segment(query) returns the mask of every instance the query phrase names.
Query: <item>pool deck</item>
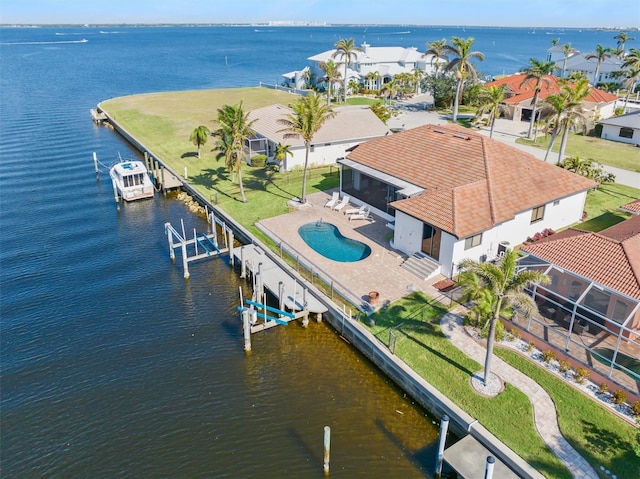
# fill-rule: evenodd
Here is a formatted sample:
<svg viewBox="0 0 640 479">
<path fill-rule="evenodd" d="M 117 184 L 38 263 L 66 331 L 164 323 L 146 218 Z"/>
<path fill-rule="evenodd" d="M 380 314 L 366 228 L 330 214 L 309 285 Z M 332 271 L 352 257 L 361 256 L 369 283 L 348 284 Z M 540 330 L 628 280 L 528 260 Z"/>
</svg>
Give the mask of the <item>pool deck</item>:
<svg viewBox="0 0 640 479">
<path fill-rule="evenodd" d="M 313 264 L 325 276 L 336 282 L 338 289 L 346 290 L 349 295 L 348 299 L 360 301 L 364 305 L 368 304 L 369 292 L 374 291 L 379 293 L 378 305 L 383 306 L 397 300 L 415 290 L 421 290 L 433 297 L 441 294 L 431 285 L 444 277 L 438 276 L 428 281 L 424 281 L 400 267 L 401 263 L 406 259 L 406 255 L 391 248 L 389 242 L 392 231 L 386 227 L 387 220 L 372 215 L 374 221 L 362 220 L 349 221 L 349 217 L 341 212 L 323 207 L 331 197 L 333 190 L 309 195 L 306 199 L 311 205 L 280 216 L 262 220 L 256 225 L 261 228 L 276 242 L 282 242 L 287 249 L 293 248 L 300 256 L 302 262 Z M 298 234 L 298 228 L 304 224 L 321 220 L 335 225 L 345 237 L 360 241 L 370 246 L 372 251 L 370 256 L 357 262 L 340 262 L 329 259 L 319 254 L 306 244 Z"/>
</svg>

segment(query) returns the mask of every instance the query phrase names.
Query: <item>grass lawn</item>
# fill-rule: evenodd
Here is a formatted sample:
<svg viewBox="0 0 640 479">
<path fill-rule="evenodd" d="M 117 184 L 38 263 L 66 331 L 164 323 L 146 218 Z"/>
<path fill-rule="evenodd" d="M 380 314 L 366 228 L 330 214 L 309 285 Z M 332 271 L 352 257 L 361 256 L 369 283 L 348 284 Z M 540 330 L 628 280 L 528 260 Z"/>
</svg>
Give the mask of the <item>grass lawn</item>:
<svg viewBox="0 0 640 479">
<path fill-rule="evenodd" d="M 507 385 L 504 392 L 494 398 L 483 397 L 474 392 L 470 383 L 471 375 L 482 369 L 481 365 L 470 359 L 444 336 L 439 325 L 439 319 L 447 311 L 420 293 L 413 293 L 372 316 L 376 323 L 370 330 L 386 344 L 391 327 L 397 339 L 395 353 L 419 374 L 462 408 L 475 417 L 489 430 L 530 464 L 546 476 L 552 478 L 570 478 L 571 474 L 541 440 L 535 428 L 532 407 L 527 397 L 517 389 Z"/>
<path fill-rule="evenodd" d="M 588 192 L 585 208 L 587 215 L 585 221 L 572 225 L 576 228 L 596 232 L 606 228 L 629 218 L 632 214 L 619 210 L 619 207 L 640 197 L 640 189 L 617 184 L 606 184 L 600 186 L 596 189 Z"/>
<path fill-rule="evenodd" d="M 620 478 L 640 478 L 640 458 L 632 451 L 631 444 L 638 442 L 639 431 L 614 415 L 585 395 L 557 377 L 513 351 L 496 347 L 496 354 L 509 363 L 532 378 L 545 389 L 552 399 L 558 411 L 558 420 L 562 435 L 593 465 L 602 465 Z"/>
<path fill-rule="evenodd" d="M 382 102 L 382 99 L 373 98 L 369 97 L 348 97 L 346 103 L 349 105 L 371 105 L 380 102 Z"/>
<path fill-rule="evenodd" d="M 565 153 L 569 156 L 578 156 L 582 158 L 592 159 L 599 163 L 631 171 L 640 172 L 640 149 L 632 145 L 619 142 L 606 140 L 595 137 L 572 133 L 568 139 Z M 551 139 L 550 135 L 539 136 L 536 142 L 524 139 L 516 139 L 517 143 L 538 147 L 546 150 Z M 552 149 L 553 152 L 558 152 L 560 147 L 561 138 L 557 138 Z"/>
</svg>

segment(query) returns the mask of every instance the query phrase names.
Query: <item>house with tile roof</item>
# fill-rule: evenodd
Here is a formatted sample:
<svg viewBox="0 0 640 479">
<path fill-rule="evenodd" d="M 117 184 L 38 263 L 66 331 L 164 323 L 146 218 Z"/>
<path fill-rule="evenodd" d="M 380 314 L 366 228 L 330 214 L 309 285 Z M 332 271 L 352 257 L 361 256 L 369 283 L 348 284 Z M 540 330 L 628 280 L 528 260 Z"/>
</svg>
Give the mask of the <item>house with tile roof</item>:
<svg viewBox="0 0 640 479">
<path fill-rule="evenodd" d="M 619 208 L 622 210 L 636 215 L 640 215 L 640 199 L 633 201 L 623 205 Z"/>
<path fill-rule="evenodd" d="M 599 121 L 602 126 L 601 138 L 608 140 L 640 145 L 640 110 Z"/>
<path fill-rule="evenodd" d="M 314 136 L 309 158 L 309 165 L 324 165 L 335 164 L 337 159 L 345 156 L 347 150 L 365 141 L 389 134 L 391 130 L 367 107 L 348 108 L 336 109 L 336 116 L 326 121 Z M 285 138 L 285 126 L 278 122 L 294 112 L 289 108 L 278 104 L 252 110 L 248 116 L 249 121 L 254 121 L 251 127 L 254 134 L 247 142 L 248 155 L 249 159 L 256 154 L 264 154 L 272 160 L 276 147 L 280 143 L 288 146 L 291 152 L 279 167 L 283 171 L 287 171 L 296 166 L 304 166 L 306 150 L 302 137 Z"/>
<path fill-rule="evenodd" d="M 393 247 L 409 255 L 419 253 L 437 264 L 432 275 L 440 273 L 450 278 L 457 273 L 457 265 L 462 259 L 491 260 L 507 247 L 516 246 L 535 234 L 548 228 L 559 229 L 581 220 L 587 191 L 596 186 L 595 182 L 539 160 L 530 154 L 457 125 L 426 125 L 363 143 L 354 148 L 341 161 L 341 190 L 356 204 L 368 204 L 377 215 L 385 219 L 393 230 Z"/>
<path fill-rule="evenodd" d="M 535 82 L 529 82 L 523 85 L 526 74 L 520 73 L 502 78 L 486 84 L 486 87 L 506 85 L 504 104 L 507 108 L 506 117 L 515 121 L 530 121 L 533 107 L 532 103 L 535 89 Z M 588 112 L 590 117 L 596 120 L 610 117 L 614 114 L 617 97 L 602 90 L 591 88 L 589 94 L 583 101 L 584 109 Z M 556 94 L 560 92 L 560 85 L 557 77 L 549 76 L 550 84 L 543 83 L 539 96 L 539 103 L 551 94 Z"/>
</svg>

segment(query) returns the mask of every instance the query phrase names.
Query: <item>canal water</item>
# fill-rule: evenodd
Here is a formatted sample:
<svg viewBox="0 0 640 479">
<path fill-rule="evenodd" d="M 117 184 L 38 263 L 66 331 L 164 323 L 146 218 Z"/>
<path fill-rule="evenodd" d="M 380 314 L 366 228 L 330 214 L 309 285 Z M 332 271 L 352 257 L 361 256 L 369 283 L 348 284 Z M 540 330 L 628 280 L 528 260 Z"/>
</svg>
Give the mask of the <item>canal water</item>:
<svg viewBox="0 0 640 479">
<path fill-rule="evenodd" d="M 273 77 L 324 47 L 319 42 L 303 53 L 286 51 L 290 38 L 269 45 L 245 38 L 236 30 L 136 28 L 106 28 L 0 29 L 0 259 L 1 475 L 5 478 L 48 477 L 86 478 L 143 477 L 191 478 L 196 477 L 322 477 L 322 427 L 332 427 L 331 477 L 426 477 L 434 465 L 436 429 L 431 419 L 326 325 L 312 322 L 307 330 L 293 324 L 254 335 L 252 352 L 245 355 L 236 307 L 242 282 L 223 259 L 190 265 L 191 279 L 184 281 L 180 265 L 171 263 L 163 224 L 167 221 L 203 232 L 208 226 L 177 201 L 161 197 L 115 208 L 106 169 L 97 179 L 93 169 L 92 151 L 106 164 L 135 152 L 113 131 L 92 124 L 88 111 L 101 100 L 126 94 L 255 84 L 258 73 Z M 220 56 L 227 52 L 229 68 L 220 65 Z"/>
</svg>

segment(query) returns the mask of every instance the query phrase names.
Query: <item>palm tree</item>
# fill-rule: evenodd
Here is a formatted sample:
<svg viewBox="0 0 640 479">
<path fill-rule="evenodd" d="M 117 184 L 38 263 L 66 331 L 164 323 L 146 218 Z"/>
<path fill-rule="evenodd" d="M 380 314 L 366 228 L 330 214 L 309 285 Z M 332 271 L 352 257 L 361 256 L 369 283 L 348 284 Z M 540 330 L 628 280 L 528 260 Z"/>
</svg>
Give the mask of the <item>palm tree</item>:
<svg viewBox="0 0 640 479">
<path fill-rule="evenodd" d="M 414 92 L 416 93 L 414 94 L 419 94 L 421 90 L 421 84 L 424 77 L 425 72 L 422 69 L 418 68 L 414 68 L 411 72 L 413 84 L 415 88 Z"/>
<path fill-rule="evenodd" d="M 327 83 L 327 105 L 329 105 L 331 100 L 332 94 L 332 89 L 334 84 L 340 80 L 341 74 L 338 69 L 339 65 L 334 62 L 333 59 L 330 59 L 326 62 L 320 62 L 320 67 L 323 71 L 325 75 L 321 80 Z"/>
<path fill-rule="evenodd" d="M 332 56 L 334 58 L 339 57 L 344 64 L 344 75 L 343 79 L 344 101 L 346 104 L 347 92 L 347 69 L 349 64 L 353 61 L 357 60 L 357 52 L 363 51 L 358 47 L 356 47 L 353 38 L 347 39 L 341 39 L 335 44 L 336 50 Z"/>
<path fill-rule="evenodd" d="M 521 88 L 529 83 L 534 82 L 534 95 L 532 101 L 532 110 L 529 128 L 527 137 L 531 138 L 535 121 L 536 121 L 536 112 L 539 95 L 544 83 L 548 88 L 552 84 L 551 79 L 551 75 L 556 66 L 555 62 L 540 61 L 532 58 L 529 61 L 530 67 L 524 70 L 525 76 L 520 86 Z"/>
<path fill-rule="evenodd" d="M 627 105 L 631 94 L 635 89 L 636 85 L 640 79 L 640 62 L 638 62 L 638 67 L 629 67 L 625 70 L 623 70 L 624 74 L 624 85 L 627 91 L 623 108 L 623 112 L 626 112 Z"/>
<path fill-rule="evenodd" d="M 314 93 L 296 100 L 291 106 L 293 113 L 282 119 L 277 122 L 286 127 L 281 131 L 285 132 L 284 138 L 289 138 L 302 137 L 305 144 L 305 160 L 303 174 L 302 194 L 300 200 L 302 204 L 306 203 L 306 193 L 307 173 L 311 143 L 315 134 L 327 120 L 335 116 L 335 113 L 331 107 L 321 103 L 320 96 Z"/>
<path fill-rule="evenodd" d="M 479 100 L 481 104 L 476 113 L 476 118 L 481 118 L 483 114 L 488 114 L 487 124 L 490 126 L 490 138 L 492 137 L 494 129 L 495 121 L 502 111 L 507 111 L 507 107 L 503 102 L 505 97 L 506 85 L 503 84 L 499 86 L 493 85 L 488 88 L 484 87 L 479 96 Z"/>
<path fill-rule="evenodd" d="M 274 159 L 278 162 L 278 167 L 281 168 L 283 163 L 286 159 L 287 155 L 292 155 L 290 148 L 290 146 L 286 144 L 278 143 L 275 149 L 274 155 Z"/>
<path fill-rule="evenodd" d="M 395 78 L 392 80 L 382 85 L 382 87 L 380 90 L 381 95 L 390 101 L 391 99 L 396 97 L 400 89 L 400 85 L 397 82 Z"/>
<path fill-rule="evenodd" d="M 570 43 L 569 43 L 562 45 L 562 49 L 564 56 L 562 70 L 562 75 L 560 76 L 564 77 L 565 76 L 566 68 L 567 61 L 569 57 L 575 53 L 577 53 L 576 49 L 572 48 Z"/>
<path fill-rule="evenodd" d="M 191 136 L 190 134 L 190 139 L 197 148 L 198 159 L 202 158 L 201 157 L 201 146 L 206 144 L 208 138 L 210 134 L 210 130 L 204 125 L 200 125 L 192 131 Z"/>
<path fill-rule="evenodd" d="M 437 79 L 440 65 L 440 60 L 442 59 L 448 62 L 448 58 L 444 52 L 444 48 L 446 44 L 446 39 L 442 38 L 444 39 L 431 42 L 427 42 L 428 48 L 423 55 L 424 57 L 431 55 L 432 57 L 431 61 L 431 65 L 434 66 L 434 74 Z"/>
<path fill-rule="evenodd" d="M 548 277 L 538 270 L 525 270 L 518 272 L 517 267 L 518 251 L 508 250 L 495 263 L 487 262 L 480 262 L 468 259 L 461 261 L 460 266 L 462 272 L 460 276 L 463 277 L 470 274 L 474 274 L 481 278 L 485 288 L 490 291 L 496 299 L 493 308 L 487 341 L 487 351 L 485 360 L 483 381 L 485 386 L 491 371 L 491 363 L 495 339 L 496 324 L 502 312 L 509 307 L 516 307 L 528 317 L 538 309 L 536 303 L 523 289 L 530 283 L 548 283 Z"/>
<path fill-rule="evenodd" d="M 464 87 L 464 83 L 467 77 L 471 76 L 473 80 L 477 80 L 477 73 L 471 61 L 474 57 L 481 61 L 484 59 L 484 55 L 478 51 L 470 51 L 474 41 L 472 37 L 465 39 L 457 37 L 452 37 L 451 41 L 452 45 L 444 45 L 443 50 L 446 54 L 454 56 L 445 67 L 445 71 L 451 71 L 455 70 L 455 74 L 457 81 L 457 85 L 452 119 L 453 123 L 457 123 L 459 101 Z"/>
<path fill-rule="evenodd" d="M 596 47 L 595 52 L 589 53 L 584 56 L 586 60 L 596 59 L 596 68 L 593 79 L 593 85 L 595 85 L 598 81 L 599 74 L 601 63 L 612 56 L 612 52 L 611 48 L 604 48 L 599 43 Z"/>
<path fill-rule="evenodd" d="M 583 125 L 583 133 L 586 129 L 587 118 L 584 113 L 583 102 L 584 98 L 589 95 L 590 91 L 587 79 L 583 79 L 573 85 L 570 84 L 565 87 L 565 92 L 563 110 L 559 126 L 562 133 L 562 138 L 558 158 L 560 162 L 564 156 L 565 151 L 570 129 L 577 124 Z"/>
<path fill-rule="evenodd" d="M 245 158 L 244 146 L 247 139 L 252 133 L 251 126 L 255 120 L 249 121 L 248 118 L 249 113 L 245 113 L 241 101 L 239 105 L 225 105 L 218 110 L 217 120 L 220 126 L 216 133 L 220 138 L 217 145 L 219 152 L 216 158 L 219 159 L 225 158 L 225 165 L 233 174 L 237 173 L 241 197 L 243 202 L 247 202 L 244 192 L 242 177 L 242 164 Z"/>
<path fill-rule="evenodd" d="M 374 84 L 377 87 L 377 82 L 381 77 L 378 71 L 373 71 L 366 74 L 365 78 L 367 81 L 367 85 L 368 89 L 373 90 L 378 88 L 373 88 L 372 88 Z"/>
<path fill-rule="evenodd" d="M 624 52 L 626 42 L 635 40 L 635 37 L 631 37 L 625 32 L 620 32 L 619 34 L 613 37 L 617 42 L 617 47 L 620 51 Z"/>
<path fill-rule="evenodd" d="M 636 48 L 631 48 L 623 63 L 622 67 L 625 68 L 636 69 L 640 68 L 640 49 Z"/>
</svg>

